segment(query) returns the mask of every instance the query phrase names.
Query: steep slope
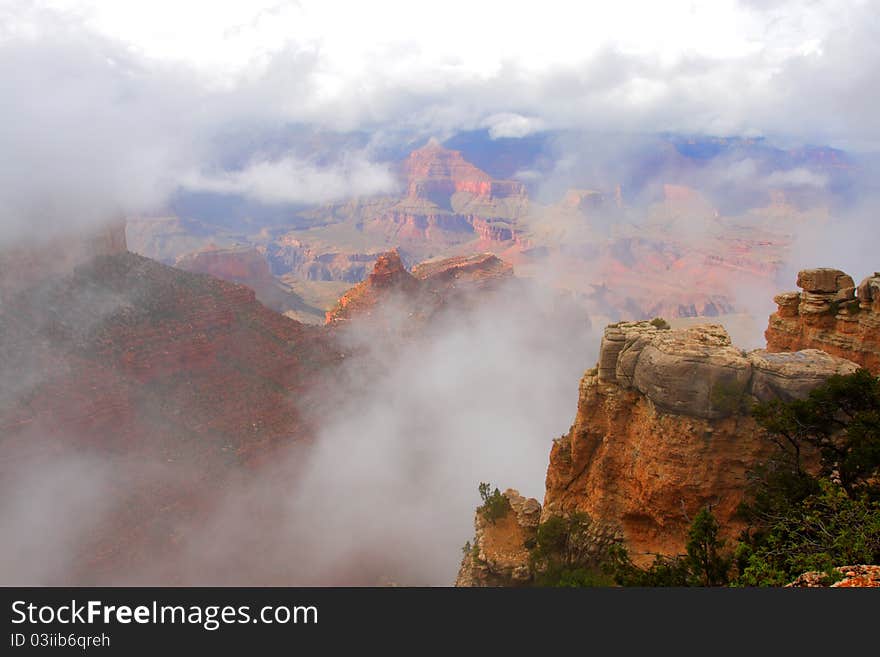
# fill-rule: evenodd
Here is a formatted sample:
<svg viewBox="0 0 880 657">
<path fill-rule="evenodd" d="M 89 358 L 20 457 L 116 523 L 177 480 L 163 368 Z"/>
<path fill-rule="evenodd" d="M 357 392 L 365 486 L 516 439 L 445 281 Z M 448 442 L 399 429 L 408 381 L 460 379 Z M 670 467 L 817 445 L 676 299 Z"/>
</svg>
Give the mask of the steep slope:
<svg viewBox="0 0 880 657">
<path fill-rule="evenodd" d="M 78 584 L 126 581 L 147 564 L 174 550 L 182 527 L 192 526 L 221 494 L 227 480 L 272 459 L 277 450 L 308 441 L 313 432 L 298 403 L 313 387 L 319 372 L 331 370 L 339 355 L 325 331 L 283 317 L 259 303 L 251 289 L 203 275 L 190 274 L 124 251 L 83 261 L 71 274 L 49 277 L 5 300 L 0 310 L 0 385 L 0 434 L 3 440 L 0 479 L 11 483 L 27 473 L 38 482 L 42 472 L 84 461 L 107 476 L 94 478 L 97 511 L 82 519 L 83 526 L 101 521 L 66 557 L 71 562 L 60 572 L 20 573 L 25 582 Z M 175 581 L 186 573 L 157 574 L 155 581 Z M 93 484 L 86 480 L 70 484 L 70 494 Z M 26 482 L 16 486 L 50 486 L 51 474 L 44 483 Z"/>
</svg>

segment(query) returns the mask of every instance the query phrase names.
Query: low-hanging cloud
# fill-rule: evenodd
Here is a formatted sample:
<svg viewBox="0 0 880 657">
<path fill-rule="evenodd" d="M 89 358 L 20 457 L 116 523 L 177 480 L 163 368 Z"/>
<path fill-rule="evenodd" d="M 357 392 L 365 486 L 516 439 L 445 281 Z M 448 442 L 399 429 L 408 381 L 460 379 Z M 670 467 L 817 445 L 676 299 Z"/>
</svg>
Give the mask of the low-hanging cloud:
<svg viewBox="0 0 880 657">
<path fill-rule="evenodd" d="M 368 196 L 396 191 L 398 182 L 386 164 L 371 163 L 363 153 L 353 153 L 342 158 L 341 162 L 323 166 L 319 166 L 292 156 L 273 161 L 255 161 L 240 170 L 192 174 L 182 179 L 182 187 L 189 190 L 237 195 L 266 204 L 302 203 L 315 204 L 328 202 L 356 196 Z"/>
</svg>

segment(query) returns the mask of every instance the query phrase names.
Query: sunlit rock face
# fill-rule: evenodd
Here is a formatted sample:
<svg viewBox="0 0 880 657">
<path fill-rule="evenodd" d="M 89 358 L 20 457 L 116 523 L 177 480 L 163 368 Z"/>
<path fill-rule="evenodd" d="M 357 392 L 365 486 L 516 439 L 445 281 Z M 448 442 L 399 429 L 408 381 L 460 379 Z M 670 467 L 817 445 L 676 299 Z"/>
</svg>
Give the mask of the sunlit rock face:
<svg viewBox="0 0 880 657">
<path fill-rule="evenodd" d="M 476 239 L 497 243 L 510 242 L 516 239 L 515 217 L 526 210 L 528 201 L 524 185 L 516 181 L 497 180 L 464 159 L 460 152 L 444 148 L 433 138 L 424 147 L 414 150 L 402 164 L 401 170 L 406 186 L 406 195 L 387 211 L 364 222 L 363 230 L 369 233 L 380 233 L 401 243 L 415 242 L 422 246 L 448 247 Z"/>
<path fill-rule="evenodd" d="M 856 286 L 852 278 L 838 269 L 811 269 L 800 271 L 797 277 L 798 292 L 787 292 L 774 297 L 778 309 L 770 318 L 765 335 L 769 351 L 774 352 L 813 348 L 852 360 L 876 374 L 880 372 L 880 273 L 873 273 Z"/>
<path fill-rule="evenodd" d="M 467 303 L 472 293 L 480 293 L 513 277 L 513 267 L 491 254 L 479 254 L 472 256 L 462 256 L 426 262 L 415 266 L 411 273 L 407 270 L 397 252 L 393 251 L 380 255 L 377 259 L 372 272 L 367 279 L 351 289 L 339 299 L 335 307 L 327 312 L 326 324 L 340 324 L 357 317 L 361 318 L 380 317 L 383 312 L 391 312 L 389 306 L 393 304 L 397 310 L 402 310 L 416 323 L 429 319 L 435 313 L 453 303 Z"/>
</svg>

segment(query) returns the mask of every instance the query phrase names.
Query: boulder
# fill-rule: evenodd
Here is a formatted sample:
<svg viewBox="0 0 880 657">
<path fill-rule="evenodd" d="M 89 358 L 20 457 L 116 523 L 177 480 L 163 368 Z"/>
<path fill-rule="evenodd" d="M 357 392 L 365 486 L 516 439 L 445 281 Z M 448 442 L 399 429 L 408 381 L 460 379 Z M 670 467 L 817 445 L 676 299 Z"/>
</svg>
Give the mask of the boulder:
<svg viewBox="0 0 880 657">
<path fill-rule="evenodd" d="M 737 349 L 732 346 L 727 332 L 721 325 L 702 325 L 683 330 L 659 332 L 642 349 L 635 364 L 633 378 L 634 387 L 644 394 L 662 409 L 707 419 L 721 418 L 738 411 L 751 376 L 751 366 L 747 358 Z"/>
<path fill-rule="evenodd" d="M 797 316 L 801 296 L 799 292 L 786 292 L 775 296 L 773 299 L 778 307 L 778 314 L 782 317 L 792 317 Z"/>
<path fill-rule="evenodd" d="M 854 287 L 854 281 L 850 276 L 838 269 L 822 268 L 802 270 L 797 274 L 797 286 L 808 292 L 819 293 L 833 293 L 843 288 L 850 287 Z"/>
<path fill-rule="evenodd" d="M 880 312 L 880 272 L 875 272 L 873 276 L 866 277 L 859 285 L 857 292 L 859 303 L 860 310 L 872 310 L 875 312 Z"/>
</svg>

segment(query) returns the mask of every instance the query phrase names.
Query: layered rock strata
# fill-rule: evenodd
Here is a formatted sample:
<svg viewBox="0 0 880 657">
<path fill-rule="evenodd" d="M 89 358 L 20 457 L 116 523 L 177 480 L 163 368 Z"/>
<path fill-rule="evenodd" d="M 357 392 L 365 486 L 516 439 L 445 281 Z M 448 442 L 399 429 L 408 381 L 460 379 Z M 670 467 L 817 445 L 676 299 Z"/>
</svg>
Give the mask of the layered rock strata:
<svg viewBox="0 0 880 657">
<path fill-rule="evenodd" d="M 880 372 L 880 271 L 866 277 L 857 287 L 849 275 L 837 269 L 811 269 L 798 272 L 797 284 L 801 291 L 786 292 L 773 297 L 779 309 L 770 317 L 765 335 L 769 351 L 774 352 L 813 348 L 852 360 L 876 374 Z"/>
</svg>

